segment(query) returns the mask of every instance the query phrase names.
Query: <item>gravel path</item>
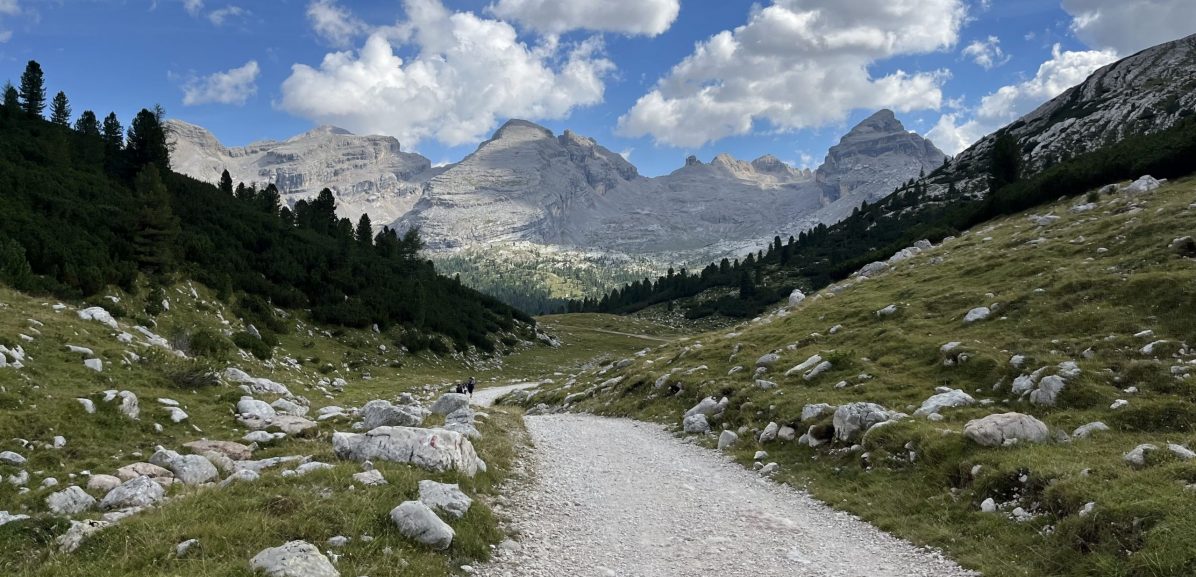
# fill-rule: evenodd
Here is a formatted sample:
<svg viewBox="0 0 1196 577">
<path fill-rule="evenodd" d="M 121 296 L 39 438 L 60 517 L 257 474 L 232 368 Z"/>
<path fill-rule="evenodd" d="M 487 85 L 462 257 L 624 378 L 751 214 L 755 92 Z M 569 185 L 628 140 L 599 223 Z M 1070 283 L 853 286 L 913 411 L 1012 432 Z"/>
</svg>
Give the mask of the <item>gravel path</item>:
<svg viewBox="0 0 1196 577">
<path fill-rule="evenodd" d="M 844 513 L 837 512 L 797 490 L 768 481 L 711 450 L 680 441 L 654 424 L 582 415 L 552 415 L 525 418 L 536 449 L 526 458 L 536 477 L 531 486 L 512 492 L 502 513 L 508 516 L 521 546 L 517 548 L 500 547 L 496 561 L 476 569 L 483 576 L 557 577 L 622 576 L 630 577 L 767 576 L 951 577 L 973 575 L 935 553 L 912 546 Z"/>
<path fill-rule="evenodd" d="M 479 406 L 486 407 L 493 405 L 494 401 L 500 397 L 512 391 L 525 389 L 535 387 L 542 383 L 536 382 L 526 382 L 517 384 L 484 388 L 475 390 L 471 400 L 471 404 Z"/>
</svg>

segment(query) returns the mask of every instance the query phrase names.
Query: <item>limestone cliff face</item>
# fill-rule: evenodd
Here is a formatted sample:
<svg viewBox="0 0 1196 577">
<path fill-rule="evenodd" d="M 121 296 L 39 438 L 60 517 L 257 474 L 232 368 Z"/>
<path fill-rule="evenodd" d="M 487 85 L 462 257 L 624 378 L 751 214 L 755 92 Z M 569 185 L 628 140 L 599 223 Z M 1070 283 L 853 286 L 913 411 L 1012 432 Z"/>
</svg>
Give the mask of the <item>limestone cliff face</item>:
<svg viewBox="0 0 1196 577">
<path fill-rule="evenodd" d="M 357 136 L 336 127 L 323 126 L 283 141 L 260 141 L 244 147 L 226 148 L 207 129 L 178 120 L 168 120 L 167 124 L 173 139 L 172 161 L 175 170 L 212 183 L 218 182 L 222 171 L 227 169 L 235 182 L 276 184 L 285 201 L 292 202 L 314 196 L 325 187 L 332 189 L 337 198 L 341 216 L 355 219 L 366 212 L 377 222 L 388 222 L 407 212 L 422 192 L 422 180 L 431 168 L 429 160 L 417 154 L 404 153 L 396 139 L 383 136 Z"/>
<path fill-rule="evenodd" d="M 923 173 L 929 173 L 943 164 L 946 155 L 927 139 L 906 130 L 890 110 L 885 109 L 877 112 L 856 126 L 830 149 L 823 164 L 815 173 L 816 182 L 822 187 L 829 203 L 846 198 L 858 204 L 866 200 L 871 202 L 891 193 L 895 185 Z"/>
</svg>

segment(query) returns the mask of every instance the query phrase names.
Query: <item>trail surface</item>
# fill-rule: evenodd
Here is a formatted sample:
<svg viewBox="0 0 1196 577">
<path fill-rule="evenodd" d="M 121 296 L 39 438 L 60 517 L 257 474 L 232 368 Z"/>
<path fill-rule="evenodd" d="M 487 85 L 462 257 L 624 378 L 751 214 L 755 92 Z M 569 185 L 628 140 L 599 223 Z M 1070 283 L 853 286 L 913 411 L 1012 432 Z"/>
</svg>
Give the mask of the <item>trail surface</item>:
<svg viewBox="0 0 1196 577">
<path fill-rule="evenodd" d="M 500 548 L 496 561 L 477 569 L 482 576 L 559 577 L 680 577 L 717 576 L 952 577 L 973 575 L 942 556 L 906 543 L 846 514 L 835 511 L 799 491 L 766 480 L 713 451 L 678 440 L 658 426 L 640 422 L 583 415 L 551 415 L 525 418 L 536 449 L 527 458 L 535 480 L 508 497 L 506 511 L 518 536 L 519 548 Z"/>
<path fill-rule="evenodd" d="M 527 382 L 516 384 L 485 388 L 475 390 L 470 402 L 475 405 L 485 407 L 493 405 L 494 401 L 504 395 L 513 391 L 535 387 L 542 383 L 536 382 Z"/>
<path fill-rule="evenodd" d="M 559 331 L 563 330 L 574 331 L 586 331 L 648 340 L 664 343 L 672 342 L 677 339 L 642 334 L 622 332 L 605 329 L 567 325 L 556 325 L 555 330 Z"/>
</svg>

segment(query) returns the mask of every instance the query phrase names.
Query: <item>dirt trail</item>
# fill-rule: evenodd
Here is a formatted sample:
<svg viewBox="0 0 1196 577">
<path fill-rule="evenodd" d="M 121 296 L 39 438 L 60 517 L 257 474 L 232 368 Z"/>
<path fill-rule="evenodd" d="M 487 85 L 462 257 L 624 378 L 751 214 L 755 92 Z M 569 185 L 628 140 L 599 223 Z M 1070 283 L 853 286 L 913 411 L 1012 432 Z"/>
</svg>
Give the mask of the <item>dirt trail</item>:
<svg viewBox="0 0 1196 577">
<path fill-rule="evenodd" d="M 621 576 L 635 577 L 748 576 L 954 577 L 971 574 L 940 555 L 897 539 L 845 513 L 837 512 L 801 492 L 763 479 L 716 452 L 677 439 L 658 426 L 640 422 L 583 415 L 551 415 L 525 418 L 536 449 L 526 457 L 536 480 L 509 497 L 505 513 L 511 517 L 520 547 L 515 551 L 501 549 L 495 562 L 477 569 L 482 576 L 560 577 Z"/>
</svg>

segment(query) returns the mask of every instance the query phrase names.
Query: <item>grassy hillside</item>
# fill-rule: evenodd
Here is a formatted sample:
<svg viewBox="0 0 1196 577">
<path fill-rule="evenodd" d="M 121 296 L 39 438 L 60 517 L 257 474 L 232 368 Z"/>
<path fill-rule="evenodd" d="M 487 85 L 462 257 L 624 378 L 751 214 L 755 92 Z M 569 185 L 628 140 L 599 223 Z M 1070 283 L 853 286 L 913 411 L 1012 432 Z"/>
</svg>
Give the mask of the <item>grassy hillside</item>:
<svg viewBox="0 0 1196 577">
<path fill-rule="evenodd" d="M 1196 180 L 1185 179 L 1144 195 L 1092 195 L 1069 198 L 984 224 L 902 262 L 872 279 L 853 278 L 821 291 L 797 305 L 725 330 L 707 333 L 579 374 L 575 384 L 545 386 L 525 403 L 557 410 L 567 395 L 574 395 L 567 409 L 656 420 L 680 428 L 683 413 L 706 397 L 728 398 L 726 410 L 700 442 L 713 446 L 722 428 L 742 433 L 730 452 L 747 466 L 760 448 L 780 467 L 775 479 L 805 487 L 824 500 L 916 542 L 940 547 L 963 563 L 991 576 L 1040 575 L 1178 576 L 1196 574 L 1196 508 L 1196 460 L 1185 460 L 1166 449 L 1169 442 L 1196 449 L 1196 354 L 1188 345 L 1196 340 L 1196 246 L 1172 240 L 1196 233 Z M 834 427 L 829 415 L 801 421 L 806 404 L 872 402 L 911 416 L 938 388 L 959 389 L 975 398 L 976 404 L 940 410 L 941 420 L 910 416 L 871 431 L 859 441 L 829 443 L 812 448 L 792 439 L 759 443 L 756 436 L 771 422 L 823 437 Z M 960 433 L 970 420 L 1011 411 L 1034 415 L 1049 427 L 1053 441 L 984 448 Z M 1078 366 L 1052 407 L 1033 404 L 1010 391 L 1015 379 L 1044 367 L 1046 377 L 1070 360 Z M 783 373 L 816 354 L 831 362 L 831 368 L 811 379 Z M 1142 467 L 1131 467 L 1122 457 L 1143 442 L 1157 445 Z M 1102 420 L 1111 430 L 1068 439 L 1078 426 Z M 977 306 L 993 309 L 989 319 L 965 324 L 964 316 Z M 761 375 L 753 376 L 759 357 L 775 352 L 780 358 Z M 982 513 L 982 504 L 991 497 L 999 510 Z M 757 387 L 756 378 L 777 383 L 772 389 Z M 897 311 L 888 317 L 876 313 L 891 304 Z M 667 372 L 670 387 L 655 385 Z"/>
<path fill-rule="evenodd" d="M 32 517 L 0 526 L 0 574 L 18 576 L 249 575 L 248 561 L 260 550 L 300 538 L 339 555 L 338 568 L 344 575 L 427 576 L 458 574 L 460 565 L 486 558 L 503 535 L 489 505 L 512 472 L 511 463 L 525 439 L 518 410 L 492 409 L 474 446 L 490 468 L 472 479 L 454 473 L 434 474 L 409 465 L 375 462 L 390 484 L 368 488 L 350 479 L 361 465 L 338 460 L 331 450 L 331 434 L 351 428 L 347 417 L 321 421 L 315 431 L 257 449 L 252 459 L 295 455 L 334 465 L 332 469 L 297 477 L 281 476 L 295 464 L 266 470 L 260 480 L 225 487 L 173 485 L 166 504 L 125 519 L 91 537 L 75 553 L 58 552 L 54 541 L 71 526 L 67 517 L 49 513 L 46 497 L 71 485 L 87 487 L 87 474 L 111 474 L 120 467 L 149 459 L 158 445 L 187 454 L 182 444 L 199 439 L 239 441 L 248 431 L 234 420 L 235 404 L 245 393 L 234 383 L 211 377 L 231 366 L 279 382 L 310 402 L 309 419 L 328 406 L 357 407 L 372 399 L 391 399 L 407 391 L 428 402 L 471 374 L 484 386 L 549 373 L 555 369 L 578 371 L 667 341 L 673 330 L 644 323 L 625 336 L 608 330 L 609 316 L 573 317 L 567 326 L 548 318 L 543 325 L 558 339 L 559 346 L 517 344 L 508 354 L 492 358 L 463 355 L 414 354 L 401 350 L 393 334 L 315 325 L 304 315 L 286 315 L 289 330 L 281 334 L 272 359 L 263 361 L 229 344 L 213 348 L 210 340 L 246 329 L 234 310 L 203 285 L 182 282 L 164 290 L 168 308 L 150 320 L 142 311 L 148 302 L 115 289 L 88 304 L 36 298 L 0 286 L 0 346 L 24 353 L 23 368 L 14 368 L 17 354 L 5 354 L 6 367 L 0 369 L 0 451 L 15 451 L 29 459 L 23 466 L 0 465 L 0 510 Z M 433 552 L 400 535 L 386 514 L 401 502 L 415 498 L 421 478 L 459 484 L 476 501 L 465 518 L 450 522 L 458 534 L 448 552 Z M 104 390 L 130 390 L 139 398 L 140 418 L 132 421 L 102 399 Z M 77 315 L 87 305 L 100 305 L 117 313 L 120 332 Z M 152 321 L 153 330 L 188 358 L 149 344 L 133 326 Z M 176 424 L 158 399 L 177 400 L 189 418 Z M 188 539 L 199 539 L 200 547 L 177 559 L 174 546 Z M 335 549 L 325 542 L 338 534 L 351 538 L 349 545 Z M 83 366 L 85 357 L 103 361 L 101 373 Z M 93 400 L 97 412 L 88 414 L 77 398 Z M 91 511 L 71 518 L 96 520 L 102 513 Z M 125 330 L 136 336 L 128 345 L 116 337 Z M 23 470 L 30 476 L 20 485 L 9 481 Z M 93 354 L 71 352 L 66 345 L 89 348 Z M 52 448 L 55 435 L 65 437 L 65 446 Z M 57 479 L 57 486 L 42 486 L 47 477 Z M 255 395 L 270 402 L 275 395 Z M 333 384 L 344 378 L 343 391 Z"/>
</svg>

